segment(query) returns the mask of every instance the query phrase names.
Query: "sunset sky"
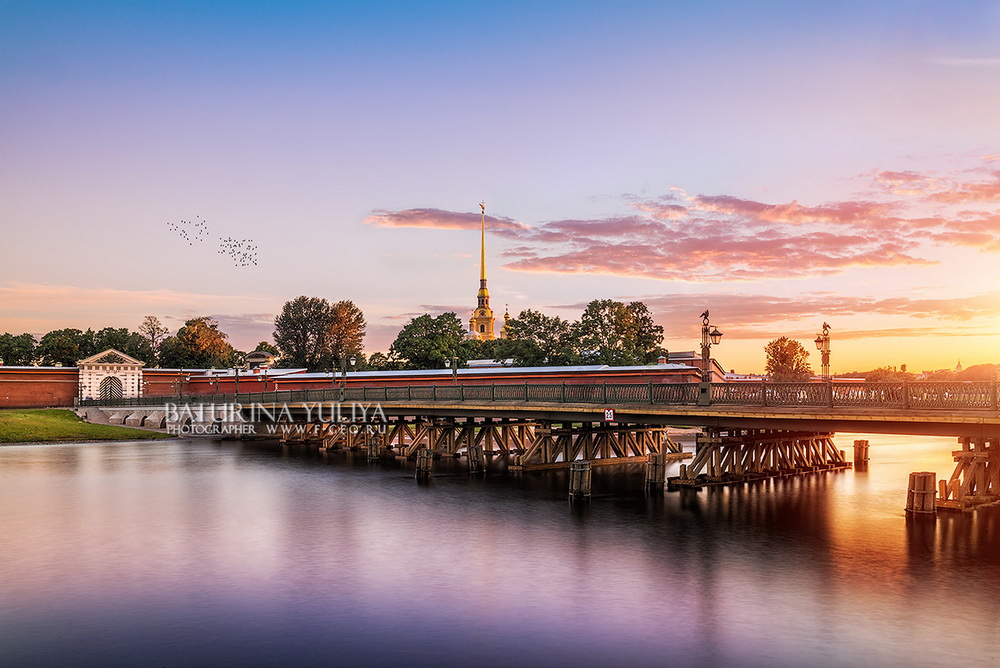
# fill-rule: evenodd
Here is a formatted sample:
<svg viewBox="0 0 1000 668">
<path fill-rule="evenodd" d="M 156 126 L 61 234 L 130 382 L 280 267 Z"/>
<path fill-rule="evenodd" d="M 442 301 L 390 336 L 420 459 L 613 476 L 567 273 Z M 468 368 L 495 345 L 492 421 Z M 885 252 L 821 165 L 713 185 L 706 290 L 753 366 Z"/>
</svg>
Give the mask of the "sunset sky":
<svg viewBox="0 0 1000 668">
<path fill-rule="evenodd" d="M 574 320 L 591 299 L 643 300 L 664 327 L 669 350 L 695 350 L 704 309 L 726 336 L 714 353 L 726 369 L 763 371 L 765 342 L 784 334 L 802 340 L 819 366 L 812 340 L 825 320 L 832 325 L 834 373 L 904 364 L 914 371 L 1000 361 L 1000 5 L 994 2 L 520 2 L 64 2 L 0 1 L 0 332 L 41 334 L 60 327 L 138 326 L 147 313 L 174 329 L 196 315 L 214 315 L 238 348 L 269 338 L 282 303 L 299 295 L 353 300 L 367 314 L 367 351 L 386 350 L 400 327 L 415 315 L 453 310 L 466 322 L 478 288 L 479 200 L 487 202 L 489 286 L 495 311 L 532 309 Z"/>
</svg>

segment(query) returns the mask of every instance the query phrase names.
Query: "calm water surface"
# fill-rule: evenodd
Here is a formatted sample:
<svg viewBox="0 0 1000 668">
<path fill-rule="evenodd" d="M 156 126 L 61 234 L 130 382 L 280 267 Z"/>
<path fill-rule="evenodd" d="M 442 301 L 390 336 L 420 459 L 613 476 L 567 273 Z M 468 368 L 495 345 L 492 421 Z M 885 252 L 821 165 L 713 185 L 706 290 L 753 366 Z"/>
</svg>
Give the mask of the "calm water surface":
<svg viewBox="0 0 1000 668">
<path fill-rule="evenodd" d="M 476 665 L 984 666 L 1000 664 L 1000 514 L 995 510 L 908 525 L 902 511 L 909 471 L 951 472 L 954 439 L 870 436 L 871 470 L 784 479 L 740 487 L 644 496 L 639 467 L 595 470 L 593 500 L 582 506 L 569 506 L 564 472 L 469 476 L 456 461 L 438 461 L 430 484 L 417 484 L 408 464 L 371 464 L 347 454 L 321 455 L 269 446 L 201 441 L 0 447 L 0 665 L 161 666 L 210 665 Z M 836 439 L 848 451 L 855 434 Z"/>
</svg>

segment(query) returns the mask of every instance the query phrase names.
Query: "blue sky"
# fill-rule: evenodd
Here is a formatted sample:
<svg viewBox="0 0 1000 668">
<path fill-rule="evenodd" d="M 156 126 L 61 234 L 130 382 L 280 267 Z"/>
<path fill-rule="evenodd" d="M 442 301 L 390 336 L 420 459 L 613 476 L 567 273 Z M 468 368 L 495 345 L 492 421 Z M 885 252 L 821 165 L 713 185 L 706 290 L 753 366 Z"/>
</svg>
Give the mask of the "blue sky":
<svg viewBox="0 0 1000 668">
<path fill-rule="evenodd" d="M 484 200 L 496 226 L 516 222 L 525 231 L 489 234 L 490 287 L 495 310 L 532 308 L 573 319 L 592 298 L 646 299 L 667 331 L 669 349 L 695 348 L 699 313 L 708 307 L 728 338 L 717 352 L 725 365 L 750 371 L 762 368 L 764 342 L 783 333 L 809 341 L 825 319 L 834 326 L 834 371 L 904 363 L 931 368 L 997 360 L 997 202 L 1000 9 L 993 3 L 896 2 L 520 3 L 68 3 L 0 2 L 0 222 L 8 245 L 0 275 L 0 331 L 43 333 L 57 327 L 137 326 L 147 312 L 176 328 L 188 317 L 212 313 L 243 348 L 267 336 L 281 303 L 301 294 L 356 301 L 369 318 L 368 350 L 384 350 L 407 317 L 454 308 L 465 319 L 477 291 L 477 202 Z M 222 238 L 251 239 L 258 264 L 242 268 L 217 252 Z M 167 225 L 199 218 L 208 224 L 206 239 L 189 244 Z"/>
</svg>

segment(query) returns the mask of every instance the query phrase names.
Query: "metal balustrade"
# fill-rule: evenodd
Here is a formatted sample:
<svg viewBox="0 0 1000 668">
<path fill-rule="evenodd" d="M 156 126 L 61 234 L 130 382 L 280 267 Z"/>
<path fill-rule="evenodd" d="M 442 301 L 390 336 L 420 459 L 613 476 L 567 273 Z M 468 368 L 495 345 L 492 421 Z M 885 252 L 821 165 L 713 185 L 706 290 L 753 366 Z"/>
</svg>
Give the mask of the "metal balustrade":
<svg viewBox="0 0 1000 668">
<path fill-rule="evenodd" d="M 357 387 L 246 393 L 145 397 L 127 399 L 81 400 L 79 406 L 139 407 L 197 403 L 230 404 L 235 403 L 250 404 L 346 401 L 365 402 L 467 402 L 598 404 L 609 406 L 635 404 L 699 406 L 699 394 L 704 384 L 605 383 L 595 384 L 520 384 L 462 385 L 424 385 L 381 387 Z M 709 385 L 709 403 L 713 405 L 794 407 L 840 407 L 961 410 L 998 410 L 998 389 L 996 381 L 941 382 L 936 380 L 893 383 L 833 383 L 823 382 L 783 383 L 761 382 L 718 383 Z"/>
</svg>

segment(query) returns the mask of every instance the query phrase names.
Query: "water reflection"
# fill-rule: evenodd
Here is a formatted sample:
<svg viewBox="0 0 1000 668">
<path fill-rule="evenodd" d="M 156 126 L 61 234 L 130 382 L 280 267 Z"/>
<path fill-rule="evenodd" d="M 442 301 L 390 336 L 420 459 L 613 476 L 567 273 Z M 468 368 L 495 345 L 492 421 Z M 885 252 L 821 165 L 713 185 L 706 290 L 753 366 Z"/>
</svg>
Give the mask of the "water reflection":
<svg viewBox="0 0 1000 668">
<path fill-rule="evenodd" d="M 907 522 L 902 511 L 908 471 L 936 466 L 941 475 L 949 468 L 951 441 L 860 436 L 872 441 L 870 472 L 783 478 L 724 488 L 646 494 L 640 465 L 594 469 L 594 498 L 587 504 L 569 504 L 565 472 L 469 475 L 461 462 L 440 459 L 428 484 L 416 484 L 411 464 L 251 444 L 188 442 L 0 448 L 0 534 L 6 538 L 0 581 L 0 658 L 5 663 L 54 663 L 71 656 L 78 665 L 323 663 L 447 665 L 533 663 L 552 665 L 689 664 L 720 665 L 883 665 L 997 661 L 998 547 L 997 511 L 943 517 L 936 523 Z"/>
</svg>

